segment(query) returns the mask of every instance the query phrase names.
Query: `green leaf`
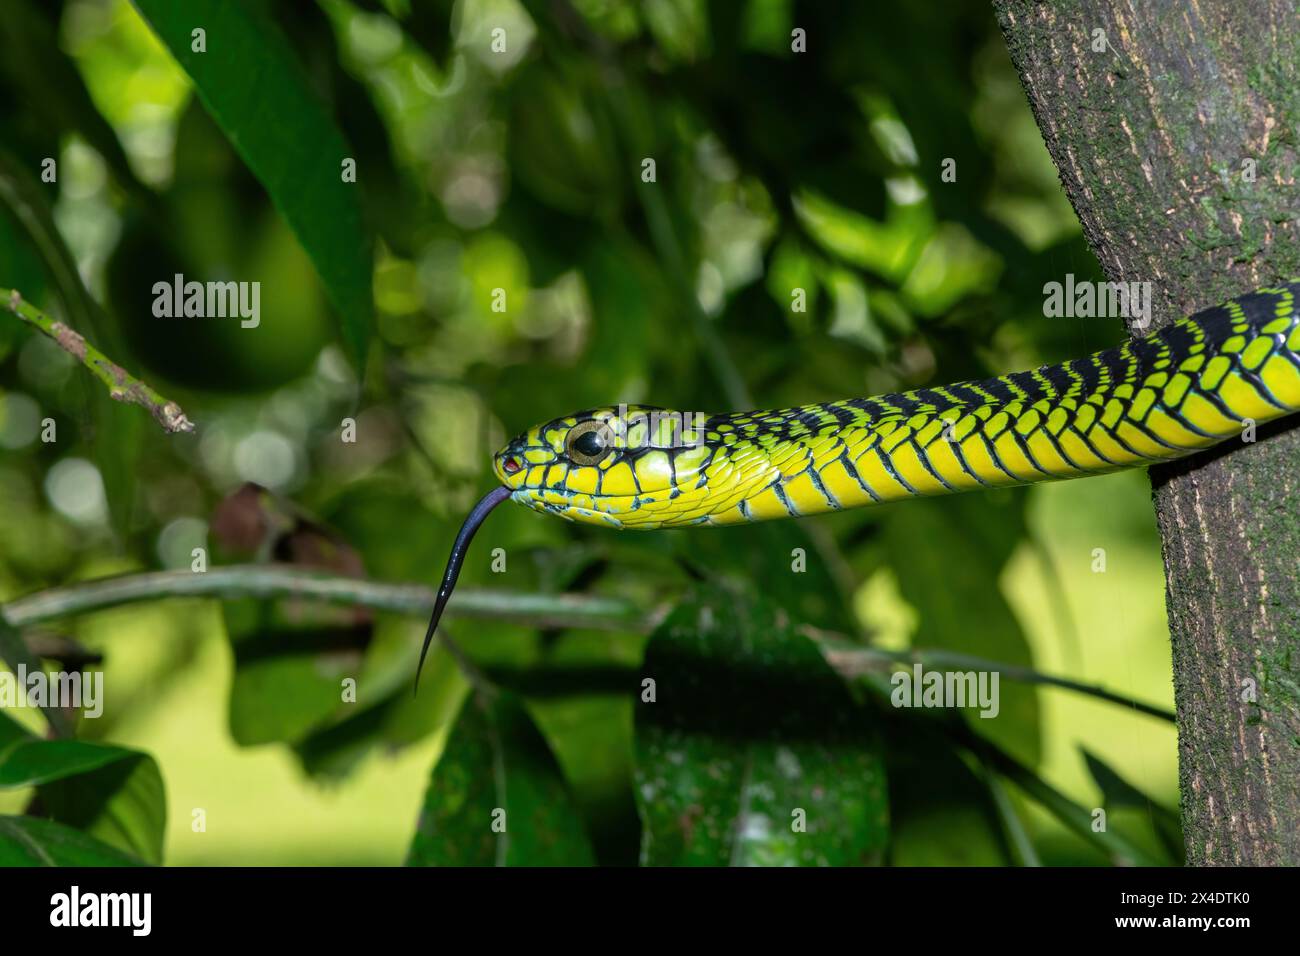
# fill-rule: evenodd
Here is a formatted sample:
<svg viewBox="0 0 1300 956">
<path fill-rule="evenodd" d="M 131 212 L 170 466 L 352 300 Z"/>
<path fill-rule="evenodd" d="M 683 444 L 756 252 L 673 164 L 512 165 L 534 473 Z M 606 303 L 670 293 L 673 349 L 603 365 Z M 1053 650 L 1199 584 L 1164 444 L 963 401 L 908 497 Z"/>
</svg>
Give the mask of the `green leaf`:
<svg viewBox="0 0 1300 956">
<path fill-rule="evenodd" d="M 119 758 L 99 769 L 73 777 L 68 777 L 38 788 L 40 802 L 54 819 L 68 824 L 150 863 L 162 863 L 166 820 L 166 792 L 159 767 L 151 755 L 120 748 L 106 748 L 120 751 Z"/>
<path fill-rule="evenodd" d="M 846 263 L 872 272 L 894 281 L 901 280 L 909 271 L 925 238 L 925 225 L 902 218 L 896 222 L 882 223 L 849 209 L 813 192 L 801 192 L 794 200 L 794 209 L 802 225 L 821 247 Z"/>
<path fill-rule="evenodd" d="M 30 817 L 0 816 L 0 867 L 35 866 L 139 866 L 143 863 L 92 837 L 59 823 Z"/>
<path fill-rule="evenodd" d="M 269 10 L 292 41 L 302 61 L 310 66 L 316 88 L 332 106 L 346 141 L 355 148 L 358 168 L 367 171 L 357 179 L 366 220 L 374 225 L 386 244 L 399 256 L 412 259 L 418 251 L 415 228 L 426 223 L 432 214 L 406 172 L 397 166 L 393 150 L 393 133 L 385 124 L 370 88 L 345 68 L 337 37 L 346 36 L 367 17 L 347 4 L 273 4 Z"/>
<path fill-rule="evenodd" d="M 42 669 L 40 659 L 28 649 L 19 632 L 10 625 L 0 609 L 0 657 L 15 673 L 20 664 L 25 666 L 28 673 L 32 674 Z M 41 708 L 47 720 L 56 733 L 61 736 L 70 736 L 74 729 L 69 718 L 60 708 L 53 706 L 46 706 Z M 26 689 L 20 689 L 20 693 L 26 693 Z"/>
<path fill-rule="evenodd" d="M 1104 761 L 1084 748 L 1080 748 L 1091 777 L 1101 790 L 1106 811 L 1113 816 L 1127 814 L 1136 828 L 1153 830 L 1162 847 L 1176 863 L 1182 864 L 1184 849 L 1180 820 L 1176 812 L 1156 802 L 1122 777 Z"/>
<path fill-rule="evenodd" d="M 785 316 L 793 331 L 798 334 L 806 334 L 812 330 L 812 316 L 816 315 L 818 295 L 820 288 L 817 271 L 817 261 L 797 240 L 786 237 L 774 248 L 765 280 L 765 286 L 781 314 Z M 803 311 L 795 312 L 792 308 L 793 304 L 792 293 L 797 289 L 803 291 L 805 298 Z"/>
<path fill-rule="evenodd" d="M 301 612 L 310 618 L 297 626 L 290 619 L 293 611 L 285 602 L 229 601 L 222 607 L 235 656 L 235 669 L 231 683 L 229 720 L 232 736 L 242 747 L 274 742 L 297 743 L 319 729 L 347 716 L 350 711 L 342 696 L 343 680 L 357 677 L 367 636 L 364 630 L 348 625 L 329 627 L 315 620 L 338 609 L 307 606 Z"/>
<path fill-rule="evenodd" d="M 192 0 L 180 6 L 168 0 L 134 0 L 135 5 L 193 81 L 200 99 L 272 199 L 308 253 L 341 320 L 342 336 L 359 367 L 363 366 L 372 328 L 372 241 L 363 221 L 357 185 L 342 181 L 342 162 L 357 155 L 346 143 L 324 104 L 318 99 L 286 38 L 270 18 L 250 0 Z M 193 31 L 204 30 L 205 52 L 195 52 Z"/>
<path fill-rule="evenodd" d="M 1081 748 L 1082 755 L 1093 779 L 1102 792 L 1106 807 L 1111 810 L 1121 808 L 1146 810 L 1153 807 L 1158 809 L 1158 805 L 1139 790 L 1124 779 L 1100 758 L 1090 752 L 1085 748 Z"/>
<path fill-rule="evenodd" d="M 161 863 L 165 823 L 165 793 L 158 765 L 148 754 L 116 746 L 76 740 L 42 740 L 32 736 L 7 719 L 0 721 L 0 789 L 37 786 L 39 803 L 51 817 L 149 862 Z"/>
<path fill-rule="evenodd" d="M 547 743 L 518 699 L 505 693 L 485 702 L 478 695 L 467 699 L 443 755 L 435 766 L 407 863 L 416 866 L 468 865 L 541 866 L 593 864 L 593 856 L 584 827 L 573 807 L 571 795 Z"/>
<path fill-rule="evenodd" d="M 440 641 L 432 648 L 424 670 L 419 696 L 412 694 L 412 679 L 418 659 L 424 622 L 380 618 L 380 632 L 358 677 L 357 702 L 347 705 L 345 717 L 315 730 L 292 746 L 306 773 L 315 778 L 342 778 L 377 748 L 399 749 L 444 728 L 454 721 L 462 705 L 467 686 L 454 660 Z"/>
<path fill-rule="evenodd" d="M 116 747 L 76 740 L 41 740 L 33 736 L 8 746 L 0 756 L 0 789 L 39 785 L 93 771 L 121 759 L 130 752 Z"/>
<path fill-rule="evenodd" d="M 867 715 L 810 640 L 795 631 L 786 614 L 758 598 L 709 588 L 682 602 L 650 638 L 643 672 L 654 681 L 655 700 L 647 702 L 645 684 L 636 711 L 637 800 L 643 823 L 642 863 L 650 865 L 848 865 L 880 862 L 888 838 L 889 814 L 883 761 Z"/>
</svg>

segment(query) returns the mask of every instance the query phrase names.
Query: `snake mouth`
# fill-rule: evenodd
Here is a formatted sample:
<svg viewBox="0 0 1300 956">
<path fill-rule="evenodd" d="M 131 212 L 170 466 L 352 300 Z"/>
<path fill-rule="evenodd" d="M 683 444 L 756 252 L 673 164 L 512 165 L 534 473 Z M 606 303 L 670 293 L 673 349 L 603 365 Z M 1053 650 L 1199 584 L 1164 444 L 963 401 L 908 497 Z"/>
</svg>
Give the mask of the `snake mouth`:
<svg viewBox="0 0 1300 956">
<path fill-rule="evenodd" d="M 523 492 L 529 490 L 529 476 L 536 473 L 532 470 L 539 464 L 547 465 L 556 463 L 553 451 L 534 445 L 527 445 L 516 439 L 494 455 L 492 459 L 492 469 L 499 482 L 513 492 Z M 545 457 L 549 460 L 544 463 L 537 461 L 540 452 L 546 452 Z"/>
</svg>

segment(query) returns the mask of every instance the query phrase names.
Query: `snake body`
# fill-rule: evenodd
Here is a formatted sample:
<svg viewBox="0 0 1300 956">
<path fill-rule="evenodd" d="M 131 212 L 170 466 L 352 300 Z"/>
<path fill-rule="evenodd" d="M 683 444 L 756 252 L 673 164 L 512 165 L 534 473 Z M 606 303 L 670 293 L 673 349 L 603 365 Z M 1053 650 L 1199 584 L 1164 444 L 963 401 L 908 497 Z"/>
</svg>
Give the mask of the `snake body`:
<svg viewBox="0 0 1300 956">
<path fill-rule="evenodd" d="M 1251 432 L 1248 427 L 1300 411 L 1300 281 L 1243 295 L 1111 349 L 1031 371 L 899 393 L 774 410 L 704 416 L 698 435 L 680 425 L 692 417 L 644 406 L 589 409 L 536 426 L 513 440 L 494 457 L 494 470 L 513 500 L 545 513 L 626 530 L 728 524 L 816 514 L 903 499 L 1097 474 L 1175 459 Z"/>
<path fill-rule="evenodd" d="M 537 425 L 510 441 L 492 460 L 500 483 L 474 507 L 457 536 L 426 632 L 416 680 L 472 539 L 489 512 L 506 499 L 575 521 L 625 529 L 720 525 L 811 515 L 911 498 L 1085 476 L 1177 459 L 1231 439 L 1252 440 L 1254 426 L 1300 411 L 1300 280 L 1237 297 L 1116 347 L 1037 370 L 899 393 L 767 411 L 700 416 L 644 406 L 593 408 Z"/>
</svg>

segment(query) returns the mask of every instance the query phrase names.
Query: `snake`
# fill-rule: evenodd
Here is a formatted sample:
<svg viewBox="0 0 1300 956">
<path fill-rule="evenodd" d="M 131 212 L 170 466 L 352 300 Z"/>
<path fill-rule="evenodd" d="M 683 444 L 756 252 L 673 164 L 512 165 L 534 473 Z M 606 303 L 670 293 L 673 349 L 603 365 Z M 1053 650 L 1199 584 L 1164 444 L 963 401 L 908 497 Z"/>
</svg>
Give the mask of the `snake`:
<svg viewBox="0 0 1300 956">
<path fill-rule="evenodd" d="M 1300 411 L 1300 280 L 1247 293 L 1095 354 L 1031 370 L 943 386 L 773 410 L 707 415 L 640 405 L 606 406 L 575 412 L 529 428 L 492 456 L 497 485 L 471 510 L 455 540 L 424 640 L 415 683 L 474 534 L 490 511 L 506 499 L 570 521 L 624 530 L 722 526 L 781 518 L 798 518 L 901 500 L 1088 476 L 1172 461 L 1236 438 L 1255 440 L 1253 427 Z"/>
</svg>

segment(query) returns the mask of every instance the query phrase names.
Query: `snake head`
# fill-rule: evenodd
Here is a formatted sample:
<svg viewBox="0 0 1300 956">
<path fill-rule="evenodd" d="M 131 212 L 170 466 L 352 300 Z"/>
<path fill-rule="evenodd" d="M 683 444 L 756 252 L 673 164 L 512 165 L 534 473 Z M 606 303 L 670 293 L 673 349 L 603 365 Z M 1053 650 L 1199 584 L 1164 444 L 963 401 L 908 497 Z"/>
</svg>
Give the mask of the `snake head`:
<svg viewBox="0 0 1300 956">
<path fill-rule="evenodd" d="M 540 512 L 556 514 L 574 521 L 616 527 L 659 527 L 665 522 L 653 519 L 653 512 L 678 496 L 690 485 L 709 458 L 706 416 L 638 405 L 621 405 L 584 410 L 537 425 L 510 441 L 493 459 L 494 472 L 515 500 Z"/>
</svg>

